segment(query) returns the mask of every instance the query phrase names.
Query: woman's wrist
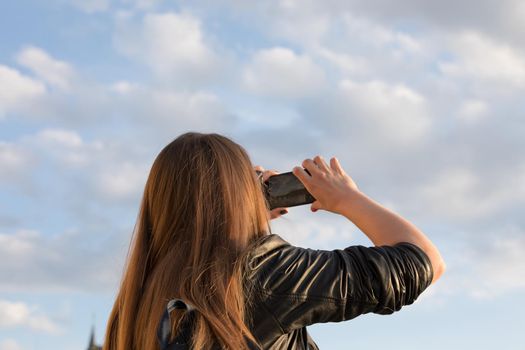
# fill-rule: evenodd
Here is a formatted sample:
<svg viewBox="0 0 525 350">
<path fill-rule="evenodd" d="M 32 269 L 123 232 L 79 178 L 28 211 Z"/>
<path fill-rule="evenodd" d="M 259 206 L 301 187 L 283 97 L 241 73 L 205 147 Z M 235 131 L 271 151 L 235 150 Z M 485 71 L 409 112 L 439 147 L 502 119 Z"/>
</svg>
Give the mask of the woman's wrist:
<svg viewBox="0 0 525 350">
<path fill-rule="evenodd" d="M 364 203 L 363 202 L 371 199 L 362 192 L 358 190 L 350 189 L 345 195 L 341 197 L 334 211 L 339 214 L 344 216 L 352 221 L 355 216 L 359 214 Z"/>
</svg>

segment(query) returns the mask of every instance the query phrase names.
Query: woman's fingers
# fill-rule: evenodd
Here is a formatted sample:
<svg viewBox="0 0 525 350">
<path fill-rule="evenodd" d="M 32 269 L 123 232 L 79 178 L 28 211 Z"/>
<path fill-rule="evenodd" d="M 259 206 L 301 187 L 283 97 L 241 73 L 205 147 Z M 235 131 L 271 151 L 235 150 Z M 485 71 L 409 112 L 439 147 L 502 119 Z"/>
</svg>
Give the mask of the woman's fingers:
<svg viewBox="0 0 525 350">
<path fill-rule="evenodd" d="M 259 181 L 262 176 L 263 176 L 264 168 L 262 166 L 258 165 L 256 166 L 253 167 L 253 168 L 257 175 L 258 179 Z"/>
<path fill-rule="evenodd" d="M 311 159 L 305 159 L 302 163 L 303 168 L 305 168 L 311 175 L 311 177 L 314 177 L 314 174 L 320 175 L 320 169 L 316 163 Z"/>
<path fill-rule="evenodd" d="M 270 211 L 270 219 L 274 219 L 279 217 L 288 213 L 288 209 L 286 208 L 275 208 Z"/>
<path fill-rule="evenodd" d="M 311 206 L 311 210 L 314 212 L 320 209 L 327 210 L 338 214 L 338 203 L 340 197 L 349 191 L 358 191 L 357 186 L 353 180 L 344 170 L 341 166 L 338 159 L 335 157 L 330 158 L 330 164 L 327 164 L 322 156 L 318 155 L 311 159 L 307 158 L 302 162 L 302 166 L 296 166 L 292 169 L 292 173 L 301 181 L 304 186 L 316 199 Z M 260 167 L 256 167 L 261 171 L 261 175 L 265 182 L 270 176 L 280 174 L 273 170 L 265 170 Z M 276 208 L 270 212 L 272 218 L 277 218 L 288 211 L 283 211 L 287 208 Z"/>
<path fill-rule="evenodd" d="M 322 208 L 319 201 L 317 200 L 315 201 L 311 204 L 311 211 L 314 212 L 315 212 Z"/>
<path fill-rule="evenodd" d="M 304 184 L 307 189 L 308 189 L 310 181 L 311 181 L 311 176 L 301 167 L 297 166 L 292 169 L 293 174 Z"/>
<path fill-rule="evenodd" d="M 263 177 L 262 178 L 263 182 L 267 180 L 270 176 L 279 174 L 280 173 L 274 170 L 264 170 L 264 168 L 262 166 L 258 165 L 256 166 L 254 166 L 254 170 L 262 173 L 262 175 L 260 174 L 258 175 Z"/>
<path fill-rule="evenodd" d="M 344 174 L 344 171 L 341 166 L 337 158 L 336 157 L 332 157 L 330 161 L 331 167 L 333 170 L 340 174 Z"/>
<path fill-rule="evenodd" d="M 315 164 L 322 170 L 326 172 L 329 172 L 330 170 L 323 157 L 319 155 L 318 155 L 313 159 Z"/>
<path fill-rule="evenodd" d="M 274 170 L 264 170 L 263 166 L 259 166 L 254 166 L 254 170 L 260 172 L 259 176 L 261 176 L 263 182 L 267 181 L 269 177 L 279 174 L 280 173 Z M 269 216 L 270 220 L 275 219 L 283 215 L 288 213 L 288 209 L 283 207 L 279 207 L 281 208 L 275 208 L 269 211 Z"/>
<path fill-rule="evenodd" d="M 274 170 L 267 170 L 263 172 L 263 181 L 267 181 L 270 176 L 271 178 L 271 176 L 279 174 L 279 173 Z"/>
</svg>

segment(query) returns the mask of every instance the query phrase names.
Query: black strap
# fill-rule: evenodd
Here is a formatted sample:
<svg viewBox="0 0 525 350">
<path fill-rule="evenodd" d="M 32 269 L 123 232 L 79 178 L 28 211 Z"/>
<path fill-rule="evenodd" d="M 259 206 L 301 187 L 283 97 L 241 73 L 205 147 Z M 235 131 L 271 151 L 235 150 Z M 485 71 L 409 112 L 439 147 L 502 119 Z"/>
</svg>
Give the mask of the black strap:
<svg viewBox="0 0 525 350">
<path fill-rule="evenodd" d="M 183 343 L 179 343 L 176 341 L 172 344 L 168 343 L 171 337 L 171 324 L 170 313 L 175 309 L 184 309 L 188 312 L 195 310 L 195 308 L 190 304 L 186 303 L 180 299 L 173 299 L 168 301 L 167 306 L 164 312 L 159 325 L 157 333 L 157 337 L 160 345 L 160 350 L 170 350 L 187 349 L 187 344 Z"/>
</svg>

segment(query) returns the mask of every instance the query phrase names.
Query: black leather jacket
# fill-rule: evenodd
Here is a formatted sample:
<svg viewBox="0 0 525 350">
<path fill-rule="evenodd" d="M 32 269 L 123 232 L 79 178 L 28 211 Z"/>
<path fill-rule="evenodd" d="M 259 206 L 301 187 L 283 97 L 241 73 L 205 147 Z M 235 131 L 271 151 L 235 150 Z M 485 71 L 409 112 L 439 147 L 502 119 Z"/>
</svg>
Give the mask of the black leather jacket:
<svg viewBox="0 0 525 350">
<path fill-rule="evenodd" d="M 414 244 L 404 242 L 391 246 L 370 246 L 354 245 L 343 249 L 329 250 L 318 250 L 293 246 L 276 234 L 271 234 L 260 239 L 250 253 L 248 271 L 248 285 L 252 290 L 254 299 L 253 322 L 252 332 L 264 349 L 281 350 L 310 350 L 319 349 L 308 333 L 306 327 L 316 323 L 345 321 L 367 313 L 390 314 L 401 309 L 402 305 L 411 305 L 430 284 L 433 278 L 433 271 L 431 263 L 425 252 Z"/>
</svg>

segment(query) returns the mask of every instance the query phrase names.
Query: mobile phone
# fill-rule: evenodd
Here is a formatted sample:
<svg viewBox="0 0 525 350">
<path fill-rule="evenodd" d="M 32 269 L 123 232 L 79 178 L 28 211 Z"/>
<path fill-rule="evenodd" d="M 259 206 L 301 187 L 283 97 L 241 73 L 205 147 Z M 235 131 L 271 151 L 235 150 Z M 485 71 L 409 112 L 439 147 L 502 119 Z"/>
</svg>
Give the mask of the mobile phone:
<svg viewBox="0 0 525 350">
<path fill-rule="evenodd" d="M 288 172 L 270 176 L 265 182 L 262 182 L 264 194 L 269 206 L 270 210 L 281 207 L 292 207 L 311 203 L 315 201 L 315 199 L 307 190 L 299 179 L 291 172 Z M 308 169 L 303 169 L 309 174 Z"/>
</svg>

